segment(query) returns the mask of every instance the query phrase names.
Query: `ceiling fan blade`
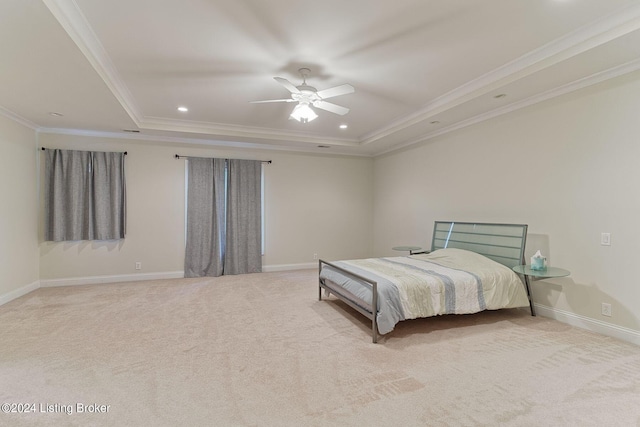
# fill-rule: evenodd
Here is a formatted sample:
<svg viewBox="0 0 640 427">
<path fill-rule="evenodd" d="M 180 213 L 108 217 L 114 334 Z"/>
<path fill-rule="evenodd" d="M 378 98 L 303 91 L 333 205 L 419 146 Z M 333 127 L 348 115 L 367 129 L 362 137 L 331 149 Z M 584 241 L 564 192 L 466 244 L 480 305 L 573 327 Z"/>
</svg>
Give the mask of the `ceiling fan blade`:
<svg viewBox="0 0 640 427">
<path fill-rule="evenodd" d="M 343 107 L 335 104 L 320 100 L 321 101 L 317 101 L 313 102 L 313 106 L 333 113 L 341 115 L 345 115 L 346 114 L 350 111 L 349 108 Z"/>
<path fill-rule="evenodd" d="M 296 100 L 289 98 L 287 99 L 278 99 L 270 100 L 252 101 L 248 101 L 251 103 L 264 103 L 283 102 L 293 102 Z"/>
<path fill-rule="evenodd" d="M 325 99 L 336 96 L 343 95 L 355 92 L 354 87 L 348 84 L 344 84 L 342 85 L 322 90 L 317 92 L 317 94 L 320 98 Z"/>
<path fill-rule="evenodd" d="M 292 93 L 300 93 L 300 92 L 297 87 L 290 82 L 286 79 L 279 77 L 275 77 L 273 78 Z"/>
</svg>

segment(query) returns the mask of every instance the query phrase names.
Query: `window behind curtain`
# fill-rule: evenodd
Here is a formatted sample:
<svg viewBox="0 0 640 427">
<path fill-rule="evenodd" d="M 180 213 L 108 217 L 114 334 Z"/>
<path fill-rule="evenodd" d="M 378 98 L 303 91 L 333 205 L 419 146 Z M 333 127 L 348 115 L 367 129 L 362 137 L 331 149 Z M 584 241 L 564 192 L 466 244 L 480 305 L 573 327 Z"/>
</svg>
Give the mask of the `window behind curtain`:
<svg viewBox="0 0 640 427">
<path fill-rule="evenodd" d="M 111 240 L 124 238 L 126 229 L 126 200 L 124 164 L 124 153 L 98 152 L 53 149 L 45 151 L 45 241 Z"/>
</svg>

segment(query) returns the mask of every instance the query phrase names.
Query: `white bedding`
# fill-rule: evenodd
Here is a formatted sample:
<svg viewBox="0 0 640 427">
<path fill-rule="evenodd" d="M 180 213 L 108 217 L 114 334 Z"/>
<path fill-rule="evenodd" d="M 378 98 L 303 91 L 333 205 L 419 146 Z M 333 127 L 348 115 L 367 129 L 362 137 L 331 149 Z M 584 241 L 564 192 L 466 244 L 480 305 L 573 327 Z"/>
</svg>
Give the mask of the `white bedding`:
<svg viewBox="0 0 640 427">
<path fill-rule="evenodd" d="M 431 253 L 401 257 L 364 259 L 334 262 L 336 265 L 361 275 L 378 283 L 378 330 L 383 334 L 390 332 L 398 321 L 402 320 L 446 314 L 463 314 L 503 308 L 525 307 L 529 305 L 524 285 L 518 276 L 509 268 L 474 252 L 452 248 L 438 250 Z M 371 290 L 360 282 L 350 279 L 329 266 L 324 266 L 320 277 L 330 280 L 370 304 L 371 298 Z"/>
</svg>

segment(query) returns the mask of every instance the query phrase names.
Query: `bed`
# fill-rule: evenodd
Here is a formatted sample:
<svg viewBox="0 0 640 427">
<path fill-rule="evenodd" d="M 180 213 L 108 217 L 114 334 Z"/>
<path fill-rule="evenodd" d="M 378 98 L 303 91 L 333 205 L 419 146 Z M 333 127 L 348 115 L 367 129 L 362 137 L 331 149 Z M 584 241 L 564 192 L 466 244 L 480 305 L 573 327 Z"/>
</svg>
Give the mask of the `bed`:
<svg viewBox="0 0 640 427">
<path fill-rule="evenodd" d="M 513 266 L 523 264 L 527 232 L 527 225 L 441 221 L 435 221 L 430 251 L 414 252 L 408 256 L 347 260 L 331 262 L 319 260 L 319 301 L 324 293 L 327 297 L 333 295 L 371 320 L 372 324 L 372 340 L 376 344 L 379 334 L 383 335 L 392 331 L 397 323 L 404 320 L 448 314 L 468 314 L 488 310 L 530 306 L 531 314 L 535 315 L 531 299 L 528 281 L 522 279 L 512 270 Z"/>
</svg>

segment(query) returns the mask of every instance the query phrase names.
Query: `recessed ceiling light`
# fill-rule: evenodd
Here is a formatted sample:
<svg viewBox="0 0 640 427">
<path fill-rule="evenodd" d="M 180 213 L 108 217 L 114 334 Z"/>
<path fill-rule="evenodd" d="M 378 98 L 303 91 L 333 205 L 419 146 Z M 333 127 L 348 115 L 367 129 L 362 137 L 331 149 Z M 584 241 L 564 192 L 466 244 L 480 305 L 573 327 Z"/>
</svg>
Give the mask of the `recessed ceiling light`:
<svg viewBox="0 0 640 427">
<path fill-rule="evenodd" d="M 123 129 L 124 132 L 135 133 L 140 133 L 140 130 L 134 129 Z"/>
<path fill-rule="evenodd" d="M 501 94 L 495 95 L 494 98 L 498 99 L 503 98 L 507 96 L 507 95 L 503 93 Z"/>
<path fill-rule="evenodd" d="M 55 117 L 63 117 L 64 115 L 62 113 L 56 112 L 49 112 L 49 115 Z"/>
<path fill-rule="evenodd" d="M 338 127 L 341 129 L 347 129 L 348 127 L 348 125 L 346 124 L 342 124 Z"/>
<path fill-rule="evenodd" d="M 183 112 L 187 112 L 190 110 L 187 107 L 183 106 L 179 106 L 177 109 L 178 111 Z"/>
<path fill-rule="evenodd" d="M 326 145 L 319 145 L 316 147 L 321 148 L 329 148 L 332 146 Z"/>
<path fill-rule="evenodd" d="M 432 125 L 438 124 L 441 122 L 437 120 L 433 120 L 435 121 L 431 121 L 430 124 L 434 124 Z"/>
</svg>

